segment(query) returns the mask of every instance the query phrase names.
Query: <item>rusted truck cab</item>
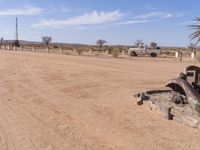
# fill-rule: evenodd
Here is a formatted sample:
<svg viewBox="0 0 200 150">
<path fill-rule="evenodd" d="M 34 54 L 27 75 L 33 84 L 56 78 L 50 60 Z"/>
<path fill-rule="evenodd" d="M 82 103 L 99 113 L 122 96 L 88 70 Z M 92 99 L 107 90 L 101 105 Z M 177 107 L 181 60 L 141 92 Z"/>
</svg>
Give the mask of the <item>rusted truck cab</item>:
<svg viewBox="0 0 200 150">
<path fill-rule="evenodd" d="M 199 94 L 200 92 L 200 68 L 196 66 L 189 66 L 185 68 L 184 73 L 186 76 L 187 83 L 188 81 L 194 88 L 194 89 L 198 91 Z"/>
<path fill-rule="evenodd" d="M 184 73 L 179 73 L 178 77 L 169 81 L 166 85 L 166 87 L 169 87 L 175 91 L 179 93 L 182 95 L 186 96 L 186 102 L 191 105 L 192 109 L 196 110 L 196 111 L 200 112 L 200 68 L 196 66 L 189 66 L 185 68 Z M 177 98 L 176 96 L 176 100 L 173 101 L 180 101 L 180 103 L 182 103 L 184 102 L 181 102 L 181 98 Z"/>
</svg>

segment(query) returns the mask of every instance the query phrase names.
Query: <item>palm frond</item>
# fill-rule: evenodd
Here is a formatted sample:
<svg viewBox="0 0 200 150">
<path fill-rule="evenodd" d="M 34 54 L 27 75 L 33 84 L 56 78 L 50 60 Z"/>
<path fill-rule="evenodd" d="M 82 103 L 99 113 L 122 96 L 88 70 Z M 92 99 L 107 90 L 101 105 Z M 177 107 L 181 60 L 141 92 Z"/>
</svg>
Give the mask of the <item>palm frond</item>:
<svg viewBox="0 0 200 150">
<path fill-rule="evenodd" d="M 188 26 L 189 28 L 194 30 L 196 31 L 188 36 L 190 40 L 198 39 L 197 40 L 197 45 L 200 41 L 200 17 L 195 17 L 197 18 L 193 19 L 195 22 L 199 22 L 199 24 L 192 25 Z"/>
</svg>

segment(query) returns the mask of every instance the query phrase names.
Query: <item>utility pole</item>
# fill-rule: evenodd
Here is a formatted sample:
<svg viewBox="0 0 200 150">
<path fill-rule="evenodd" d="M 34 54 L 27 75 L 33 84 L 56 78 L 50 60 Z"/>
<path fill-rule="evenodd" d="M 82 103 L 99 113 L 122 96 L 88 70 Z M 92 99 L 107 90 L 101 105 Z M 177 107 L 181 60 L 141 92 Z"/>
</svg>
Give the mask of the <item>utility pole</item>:
<svg viewBox="0 0 200 150">
<path fill-rule="evenodd" d="M 15 41 L 13 43 L 15 46 L 20 47 L 20 45 L 18 35 L 18 18 L 16 16 L 16 34 Z"/>
<path fill-rule="evenodd" d="M 4 40 L 3 37 L 1 37 L 1 43 L 2 45 Z"/>
<path fill-rule="evenodd" d="M 16 41 L 18 41 L 18 18 L 16 16 Z"/>
</svg>

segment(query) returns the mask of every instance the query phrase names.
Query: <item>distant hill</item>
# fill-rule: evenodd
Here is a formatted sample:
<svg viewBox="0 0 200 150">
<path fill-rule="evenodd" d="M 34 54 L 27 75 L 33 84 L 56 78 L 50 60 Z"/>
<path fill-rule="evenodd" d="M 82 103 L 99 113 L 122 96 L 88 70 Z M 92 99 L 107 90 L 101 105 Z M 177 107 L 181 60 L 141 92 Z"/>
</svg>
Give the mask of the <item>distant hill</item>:
<svg viewBox="0 0 200 150">
<path fill-rule="evenodd" d="M 55 42 L 50 43 L 53 45 L 65 45 L 76 46 L 74 45 L 79 46 L 90 46 L 86 44 L 72 43 L 65 43 Z M 19 40 L 19 43 L 25 45 L 30 45 L 43 44 L 42 42 L 32 41 Z M 8 43 L 12 43 L 15 41 L 13 40 L 6 40 L 3 42 Z"/>
<path fill-rule="evenodd" d="M 29 45 L 34 44 L 43 44 L 40 42 L 31 41 L 19 40 L 19 43 L 22 44 L 31 44 Z M 13 40 L 5 40 L 4 43 L 13 43 L 15 41 Z"/>
<path fill-rule="evenodd" d="M 91 45 L 93 44 L 88 44 L 72 43 L 66 43 L 56 42 L 52 42 L 51 45 L 64 46 L 90 46 L 88 47 L 92 46 L 96 46 L 95 44 Z M 44 43 L 41 42 L 33 41 L 19 40 L 19 43 L 23 45 L 40 45 Z M 161 49 L 182 49 L 185 47 L 165 46 L 160 46 Z M 124 48 L 124 47 L 128 48 L 133 47 L 135 46 L 125 45 L 106 45 L 104 46 L 115 47 Z M 6 40 L 3 42 L 8 43 L 12 43 L 15 41 L 13 40 Z M 197 47 L 198 49 L 200 48 L 198 47 Z"/>
</svg>

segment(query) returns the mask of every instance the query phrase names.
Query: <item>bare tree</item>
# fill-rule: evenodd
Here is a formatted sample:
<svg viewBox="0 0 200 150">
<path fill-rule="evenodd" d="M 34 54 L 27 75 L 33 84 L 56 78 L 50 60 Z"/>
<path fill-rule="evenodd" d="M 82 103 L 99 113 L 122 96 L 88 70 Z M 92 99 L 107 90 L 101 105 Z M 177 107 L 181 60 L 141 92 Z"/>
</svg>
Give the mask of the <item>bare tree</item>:
<svg viewBox="0 0 200 150">
<path fill-rule="evenodd" d="M 190 43 L 188 47 L 189 50 L 193 51 L 197 48 L 196 45 L 197 44 L 191 43 Z"/>
<path fill-rule="evenodd" d="M 195 25 L 191 25 L 189 26 L 190 28 L 195 30 L 195 32 L 189 35 L 190 40 L 192 40 L 197 39 L 197 43 L 196 43 L 197 45 L 200 41 L 200 17 L 197 17 L 193 20 L 199 23 Z"/>
<path fill-rule="evenodd" d="M 151 48 L 156 49 L 157 47 L 157 43 L 153 42 L 151 42 L 150 45 Z"/>
<path fill-rule="evenodd" d="M 140 44 L 144 42 L 143 41 L 141 38 L 140 40 L 136 40 L 135 43 L 135 47 L 139 47 Z"/>
<path fill-rule="evenodd" d="M 43 36 L 42 39 L 43 43 L 47 46 L 49 45 L 52 40 L 52 37 L 48 36 Z"/>
<path fill-rule="evenodd" d="M 102 39 L 100 39 L 96 41 L 96 44 L 101 47 L 103 47 L 104 44 L 108 42 L 107 41 Z"/>
</svg>

